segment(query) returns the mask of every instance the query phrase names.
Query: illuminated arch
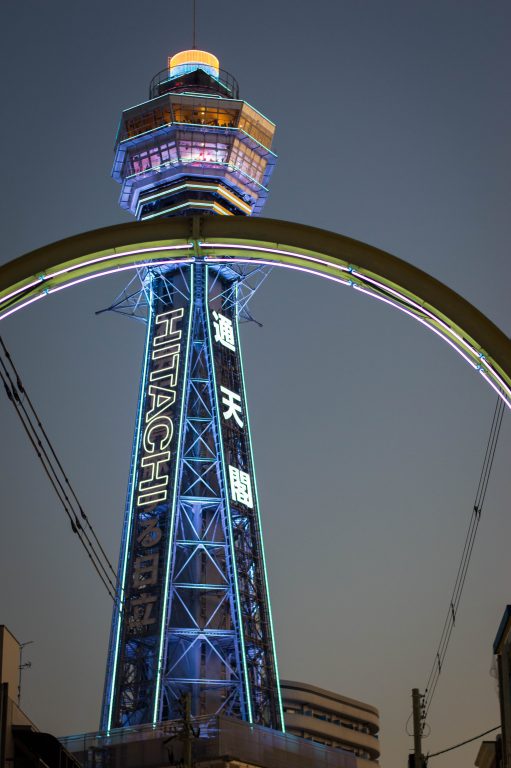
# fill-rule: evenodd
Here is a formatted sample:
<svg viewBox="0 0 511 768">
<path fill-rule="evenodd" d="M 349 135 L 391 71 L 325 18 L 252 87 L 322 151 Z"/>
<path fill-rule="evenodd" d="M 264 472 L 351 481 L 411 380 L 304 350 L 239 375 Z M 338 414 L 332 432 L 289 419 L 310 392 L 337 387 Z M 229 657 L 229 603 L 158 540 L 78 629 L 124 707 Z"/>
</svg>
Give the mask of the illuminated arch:
<svg viewBox="0 0 511 768">
<path fill-rule="evenodd" d="M 231 262 L 277 265 L 321 276 L 383 301 L 417 320 L 442 338 L 464 358 L 466 362 L 492 386 L 511 409 L 511 340 L 475 307 L 441 283 L 415 267 L 383 251 L 358 241 L 323 230 L 293 223 L 261 218 L 197 216 L 144 222 L 134 222 L 92 231 L 37 249 L 0 267 L 0 319 L 46 296 L 86 280 L 142 266 L 153 266 L 202 260 L 208 263 Z"/>
</svg>

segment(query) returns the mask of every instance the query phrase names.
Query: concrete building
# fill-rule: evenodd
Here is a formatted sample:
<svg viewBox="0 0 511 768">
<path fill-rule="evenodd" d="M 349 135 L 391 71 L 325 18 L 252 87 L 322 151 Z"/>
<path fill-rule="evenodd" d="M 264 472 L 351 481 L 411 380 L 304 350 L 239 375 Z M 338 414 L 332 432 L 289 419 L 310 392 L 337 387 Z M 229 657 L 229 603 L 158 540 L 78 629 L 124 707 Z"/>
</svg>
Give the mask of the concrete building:
<svg viewBox="0 0 511 768">
<path fill-rule="evenodd" d="M 501 620 L 493 645 L 493 652 L 496 658 L 498 674 L 501 721 L 501 764 L 503 768 L 510 768 L 511 764 L 511 605 L 507 605 Z"/>
<path fill-rule="evenodd" d="M 286 732 L 320 744 L 349 752 L 355 755 L 360 766 L 377 764 L 380 753 L 378 737 L 379 727 L 379 712 L 374 706 L 310 685 L 298 682 L 283 680 L 281 686 Z"/>
<path fill-rule="evenodd" d="M 184 720 L 159 723 L 156 727 L 149 724 L 113 729 L 108 733 L 102 732 L 70 736 L 60 740 L 68 751 L 72 753 L 84 768 L 100 768 L 106 764 L 111 768 L 158 768 L 165 765 L 182 765 L 187 743 L 192 763 L 196 768 L 375 768 L 380 753 L 378 739 L 379 721 L 378 710 L 370 705 L 306 684 L 282 680 L 281 684 L 284 706 L 286 733 L 222 715 L 193 718 L 187 726 Z"/>
<path fill-rule="evenodd" d="M 511 605 L 506 605 L 493 645 L 493 652 L 496 664 L 498 678 L 501 724 L 501 733 L 496 736 L 495 740 L 486 740 L 481 742 L 475 762 L 476 768 L 511 768 Z"/>
<path fill-rule="evenodd" d="M 200 728 L 200 736 L 192 738 L 190 763 L 195 768 L 362 768 L 363 763 L 352 753 L 309 741 L 292 734 L 247 723 L 239 719 L 225 716 L 194 718 L 193 725 L 195 732 Z M 131 728 L 121 728 L 112 730 L 109 735 L 101 732 L 68 737 L 62 740 L 67 750 L 73 753 L 83 768 L 158 768 L 188 765 L 184 758 L 186 737 L 183 723 L 170 721 L 153 726 L 147 724 Z"/>
<path fill-rule="evenodd" d="M 287 681 L 281 683 L 285 707 L 286 733 L 225 716 L 194 718 L 188 730 L 182 721 L 161 722 L 157 727 L 148 725 L 66 737 L 60 739 L 39 730 L 17 703 L 20 668 L 20 644 L 5 626 L 0 626 L 0 768 L 123 768 L 162 768 L 181 764 L 188 740 L 194 767 L 199 768 L 367 768 L 370 764 L 373 768 L 379 755 L 378 738 L 378 711 L 369 705 L 305 684 Z"/>
<path fill-rule="evenodd" d="M 20 659 L 21 645 L 5 626 L 0 625 L 0 768 L 81 768 L 76 760 L 68 753 L 54 736 L 40 732 L 34 724 L 22 710 L 18 703 L 18 689 L 20 678 Z"/>
</svg>

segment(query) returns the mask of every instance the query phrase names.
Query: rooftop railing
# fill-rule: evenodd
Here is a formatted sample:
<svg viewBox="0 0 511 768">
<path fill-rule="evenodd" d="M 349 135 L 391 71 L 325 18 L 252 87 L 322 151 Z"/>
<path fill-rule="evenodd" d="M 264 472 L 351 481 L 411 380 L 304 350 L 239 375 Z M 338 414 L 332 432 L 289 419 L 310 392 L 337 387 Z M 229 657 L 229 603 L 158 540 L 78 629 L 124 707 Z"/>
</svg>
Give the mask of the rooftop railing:
<svg viewBox="0 0 511 768">
<path fill-rule="evenodd" d="M 214 78 L 206 73 L 201 69 L 197 69 L 196 72 L 185 75 L 180 75 L 176 77 L 170 77 L 168 67 L 155 75 L 150 83 L 149 90 L 150 100 L 166 93 L 194 90 L 194 92 L 219 95 L 234 99 L 239 99 L 239 85 L 236 79 L 226 70 L 220 69 L 218 78 Z M 196 74 L 196 79 L 190 76 Z"/>
<path fill-rule="evenodd" d="M 357 760 L 353 753 L 319 744 L 289 733 L 284 733 L 224 716 L 193 718 L 193 727 L 200 729 L 199 737 L 193 740 L 193 757 L 196 762 L 230 759 L 267 768 L 327 768 L 357 768 Z M 145 725 L 113 730 L 108 733 L 94 733 L 62 738 L 61 742 L 80 762 L 84 768 L 157 768 L 180 759 L 181 743 L 179 738 L 170 739 L 182 730 L 182 721 L 169 721 L 154 726 Z"/>
</svg>

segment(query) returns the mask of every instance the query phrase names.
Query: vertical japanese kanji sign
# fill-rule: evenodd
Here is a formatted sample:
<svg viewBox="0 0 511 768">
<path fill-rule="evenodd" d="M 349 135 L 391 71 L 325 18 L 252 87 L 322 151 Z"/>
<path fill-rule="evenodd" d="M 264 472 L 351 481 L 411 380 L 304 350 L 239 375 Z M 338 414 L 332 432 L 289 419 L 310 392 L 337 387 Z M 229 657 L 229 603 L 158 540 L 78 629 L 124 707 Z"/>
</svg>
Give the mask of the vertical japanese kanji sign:
<svg viewBox="0 0 511 768">
<path fill-rule="evenodd" d="M 266 725 L 280 723 L 281 715 L 279 707 L 278 681 L 260 521 L 250 436 L 238 330 L 236 282 L 210 268 L 208 283 L 210 339 L 219 434 L 221 441 L 226 504 L 231 526 L 235 569 L 237 580 L 241 630 L 245 652 L 248 696 L 254 721 Z"/>
</svg>

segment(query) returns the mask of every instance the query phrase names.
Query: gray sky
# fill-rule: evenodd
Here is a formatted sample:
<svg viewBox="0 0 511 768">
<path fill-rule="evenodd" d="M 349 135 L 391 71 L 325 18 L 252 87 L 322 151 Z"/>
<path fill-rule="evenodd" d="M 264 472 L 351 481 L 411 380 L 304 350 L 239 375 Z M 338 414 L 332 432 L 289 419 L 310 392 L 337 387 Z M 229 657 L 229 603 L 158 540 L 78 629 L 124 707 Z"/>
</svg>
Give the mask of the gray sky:
<svg viewBox="0 0 511 768">
<path fill-rule="evenodd" d="M 368 701 L 381 709 L 382 767 L 404 766 L 411 739 L 405 734 L 412 686 L 423 688 L 434 657 L 474 499 L 496 395 L 439 339 L 390 308 L 319 279 L 275 270 L 251 305 L 264 327 L 244 326 L 244 356 L 281 674 Z M 510 150 L 511 118 L 509 50 L 511 6 L 497 0 L 353 0 L 299 4 L 286 0 L 253 3 L 198 0 L 198 45 L 218 54 L 222 66 L 239 78 L 242 96 L 277 123 L 275 148 L 280 156 L 264 215 L 327 228 L 381 247 L 434 275 L 466 297 L 510 335 Z M 79 232 L 128 220 L 117 204 L 119 189 L 109 177 L 115 131 L 122 110 L 146 99 L 149 79 L 166 64 L 166 56 L 191 45 L 191 3 L 121 0 L 6 0 L 1 4 L 2 200 L 0 211 L 3 262 L 36 247 Z M 0 403 L 2 432 L 0 570 L 3 585 L 0 617 L 21 641 L 33 640 L 22 698 L 27 710 L 41 727 L 59 734 L 94 730 L 98 723 L 111 609 L 106 594 L 82 553 L 29 448 L 5 396 Z M 134 421 L 143 328 L 115 315 L 94 316 L 123 286 L 107 279 L 62 293 L 7 320 L 0 327 L 84 505 L 113 559 L 117 559 Z M 431 734 L 424 747 L 434 752 L 498 724 L 496 685 L 490 674 L 492 642 L 505 604 L 510 601 L 509 576 L 511 420 L 506 416 L 461 609 L 429 719 Z M 473 765 L 477 743 L 435 761 L 439 768 Z"/>
</svg>

